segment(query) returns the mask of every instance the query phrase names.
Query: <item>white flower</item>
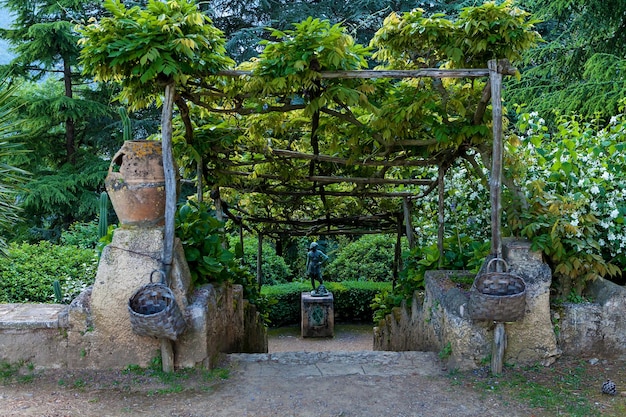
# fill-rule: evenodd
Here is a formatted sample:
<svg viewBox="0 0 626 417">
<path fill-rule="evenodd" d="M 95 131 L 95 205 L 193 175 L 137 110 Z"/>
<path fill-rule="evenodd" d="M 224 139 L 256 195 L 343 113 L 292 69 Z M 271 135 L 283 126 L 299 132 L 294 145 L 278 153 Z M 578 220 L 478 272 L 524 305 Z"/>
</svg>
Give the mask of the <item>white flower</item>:
<svg viewBox="0 0 626 417">
<path fill-rule="evenodd" d="M 595 195 L 599 194 L 600 192 L 599 187 L 597 185 L 593 185 L 590 189 L 590 192 Z"/>
<path fill-rule="evenodd" d="M 592 210 L 596 210 L 597 208 L 597 203 L 594 201 L 593 200 L 590 204 L 590 206 Z"/>
<path fill-rule="evenodd" d="M 614 219 L 618 217 L 619 215 L 619 210 L 615 209 L 612 212 L 611 210 L 610 217 Z"/>
<path fill-rule="evenodd" d="M 578 218 L 574 218 L 570 223 L 572 226 L 576 227 L 579 225 L 579 221 Z"/>
<path fill-rule="evenodd" d="M 610 120 L 610 124 L 613 125 L 617 124 L 617 116 L 612 116 Z"/>
<path fill-rule="evenodd" d="M 607 180 L 609 180 L 611 176 L 607 171 L 604 171 L 602 175 L 602 179 Z"/>
<path fill-rule="evenodd" d="M 601 246 L 605 246 L 606 243 L 604 239 L 600 238 L 598 241 L 599 245 Z"/>
<path fill-rule="evenodd" d="M 613 241 L 616 240 L 616 237 L 614 233 L 613 232 L 609 232 L 607 236 L 607 237 L 609 241 Z"/>
</svg>

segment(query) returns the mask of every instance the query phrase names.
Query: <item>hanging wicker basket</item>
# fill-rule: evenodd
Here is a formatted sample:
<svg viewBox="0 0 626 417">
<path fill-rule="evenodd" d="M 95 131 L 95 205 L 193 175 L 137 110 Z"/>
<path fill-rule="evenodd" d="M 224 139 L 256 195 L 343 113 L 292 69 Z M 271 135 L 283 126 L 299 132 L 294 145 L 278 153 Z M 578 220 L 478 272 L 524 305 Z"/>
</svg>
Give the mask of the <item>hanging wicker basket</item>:
<svg viewBox="0 0 626 417">
<path fill-rule="evenodd" d="M 478 275 L 475 279 L 470 292 L 470 297 L 468 306 L 470 318 L 474 320 L 488 320 L 500 322 L 511 322 L 519 320 L 524 317 L 526 301 L 526 286 L 524 280 L 520 277 L 507 272 L 508 268 L 508 264 L 502 259 L 498 258 L 493 258 L 487 265 L 485 273 Z M 500 262 L 504 264 L 505 272 L 490 272 L 495 262 Z"/>
<path fill-rule="evenodd" d="M 183 315 L 170 288 L 162 283 L 152 283 L 153 273 L 162 271 L 153 271 L 150 277 L 150 283 L 143 286 L 136 291 L 129 300 L 128 306 L 132 331 L 141 336 L 147 336 L 161 338 L 166 338 L 175 341 L 185 329 L 186 323 Z"/>
</svg>

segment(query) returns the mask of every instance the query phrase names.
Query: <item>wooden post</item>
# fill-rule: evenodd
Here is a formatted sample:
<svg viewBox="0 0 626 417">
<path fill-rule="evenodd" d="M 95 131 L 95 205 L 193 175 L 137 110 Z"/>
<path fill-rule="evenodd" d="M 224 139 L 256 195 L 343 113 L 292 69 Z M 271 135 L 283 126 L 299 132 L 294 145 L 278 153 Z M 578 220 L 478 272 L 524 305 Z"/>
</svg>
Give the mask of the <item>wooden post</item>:
<svg viewBox="0 0 626 417">
<path fill-rule="evenodd" d="M 499 71 L 497 60 L 490 60 L 488 64 L 491 88 L 492 115 L 493 127 L 493 142 L 492 165 L 490 184 L 492 240 L 491 249 L 492 254 L 501 258 L 502 248 L 500 234 L 501 208 L 502 158 L 503 151 L 502 134 L 502 104 L 501 97 L 502 75 Z"/>
<path fill-rule="evenodd" d="M 199 162 L 198 160 L 196 165 L 197 181 L 196 187 L 197 199 L 200 204 L 201 203 L 203 202 L 203 171 L 204 173 L 203 166 L 203 161 L 201 156 Z"/>
<path fill-rule="evenodd" d="M 397 220 L 397 231 L 396 235 L 397 235 L 395 246 L 394 259 L 393 268 L 393 272 L 392 289 L 395 289 L 397 283 L 397 279 L 399 274 L 399 270 L 401 267 L 400 262 L 401 264 L 401 247 L 402 225 L 402 217 L 399 213 Z"/>
<path fill-rule="evenodd" d="M 262 284 L 262 255 L 263 235 L 259 231 L 258 235 L 257 256 L 257 282 L 259 290 L 260 291 Z"/>
<path fill-rule="evenodd" d="M 411 249 L 415 246 L 415 242 L 412 224 L 411 217 L 411 208 L 409 200 L 407 198 L 403 198 L 403 204 L 404 218 L 406 233 L 408 241 L 409 247 Z"/>
<path fill-rule="evenodd" d="M 502 75 L 498 66 L 498 61 L 494 60 L 490 60 L 488 64 L 490 79 L 492 108 L 493 134 L 492 170 L 490 181 L 491 211 L 492 238 L 491 253 L 498 258 L 502 258 L 502 247 L 500 234 L 501 218 L 501 194 L 503 147 L 502 136 L 502 101 L 501 97 Z M 493 375 L 498 375 L 502 373 L 504 353 L 506 346 L 506 335 L 504 323 L 497 322 L 494 331 L 494 339 L 492 353 L 491 369 Z M 501 271 L 501 267 L 497 265 L 498 271 Z"/>
<path fill-rule="evenodd" d="M 441 164 L 438 168 L 438 235 L 437 242 L 439 255 L 438 268 L 441 269 L 443 265 L 444 256 L 444 252 L 445 212 L 445 185 L 444 181 L 445 173 L 445 169 Z"/>
<path fill-rule="evenodd" d="M 504 352 L 506 347 L 506 339 L 505 324 L 501 322 L 497 322 L 494 331 L 494 339 L 493 343 L 492 352 L 491 369 L 492 375 L 498 375 L 502 373 L 503 365 Z"/>
<path fill-rule="evenodd" d="M 166 85 L 161 118 L 162 134 L 162 148 L 166 198 L 165 215 L 164 240 L 161 261 L 165 279 L 165 285 L 169 286 L 172 266 L 174 241 L 175 237 L 175 218 L 177 193 L 175 168 L 172 151 L 172 120 L 173 104 L 175 92 L 175 84 L 172 82 Z M 172 372 L 174 369 L 174 355 L 170 340 L 162 337 L 161 342 L 162 368 L 164 372 Z"/>
</svg>

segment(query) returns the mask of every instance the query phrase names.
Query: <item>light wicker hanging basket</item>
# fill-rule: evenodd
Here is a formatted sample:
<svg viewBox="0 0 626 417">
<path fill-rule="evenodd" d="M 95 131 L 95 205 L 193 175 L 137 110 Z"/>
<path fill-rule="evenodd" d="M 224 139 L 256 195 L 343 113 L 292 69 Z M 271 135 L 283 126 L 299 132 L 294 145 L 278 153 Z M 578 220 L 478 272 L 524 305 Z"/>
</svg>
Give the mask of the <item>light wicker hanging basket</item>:
<svg viewBox="0 0 626 417">
<path fill-rule="evenodd" d="M 468 306 L 470 318 L 474 320 L 489 320 L 499 322 L 513 322 L 522 319 L 525 313 L 526 301 L 526 286 L 524 280 L 520 277 L 508 272 L 508 265 L 502 258 L 493 258 L 487 265 L 485 273 L 477 275 L 470 291 L 470 297 Z M 504 265 L 505 272 L 490 272 L 496 261 Z"/>
<path fill-rule="evenodd" d="M 141 336 L 145 336 L 161 338 L 166 338 L 174 341 L 182 334 L 186 327 L 186 323 L 183 315 L 170 288 L 162 283 L 152 283 L 153 273 L 162 271 L 153 271 L 150 277 L 150 283 L 143 286 L 136 291 L 129 300 L 128 305 L 130 316 L 131 327 L 133 332 Z"/>
</svg>

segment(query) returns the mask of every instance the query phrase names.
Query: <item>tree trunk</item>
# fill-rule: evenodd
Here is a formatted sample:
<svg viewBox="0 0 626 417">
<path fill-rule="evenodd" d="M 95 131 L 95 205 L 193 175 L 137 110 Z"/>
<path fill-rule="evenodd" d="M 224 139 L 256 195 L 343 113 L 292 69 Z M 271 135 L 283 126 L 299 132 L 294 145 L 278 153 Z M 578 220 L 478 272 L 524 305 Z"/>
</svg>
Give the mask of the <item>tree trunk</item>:
<svg viewBox="0 0 626 417">
<path fill-rule="evenodd" d="M 65 118 L 65 146 L 68 162 L 75 164 L 76 151 L 75 138 L 75 125 L 74 120 L 70 117 Z M 68 59 L 64 59 L 63 64 L 64 70 L 63 68 L 65 91 L 65 96 L 69 98 L 73 98 L 71 67 Z"/>
</svg>

